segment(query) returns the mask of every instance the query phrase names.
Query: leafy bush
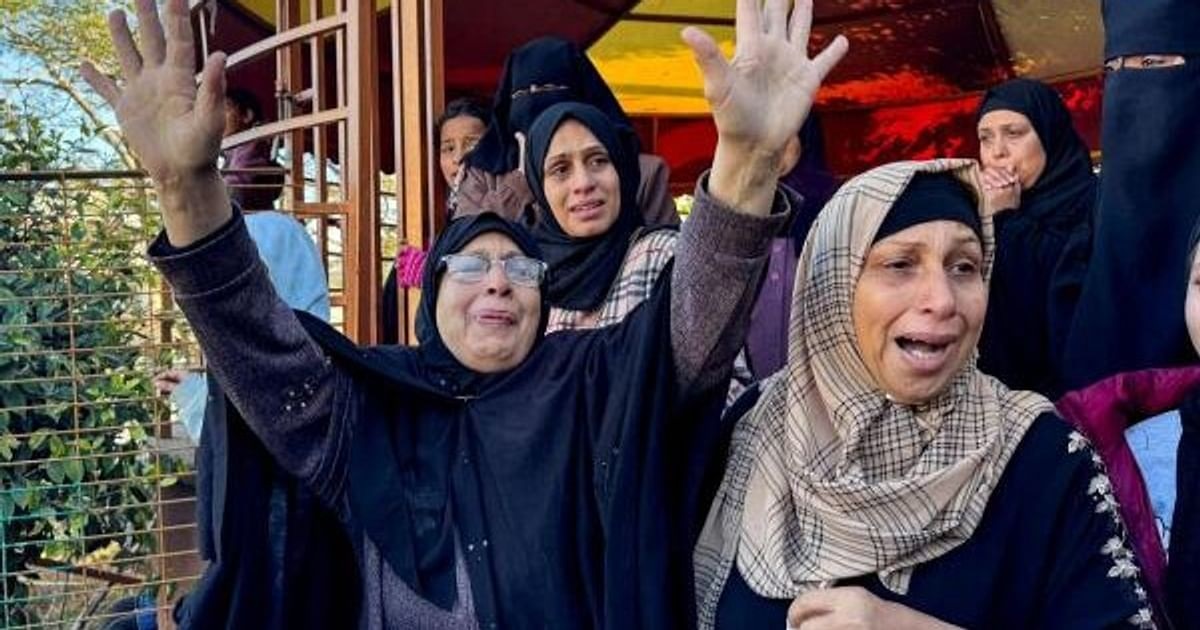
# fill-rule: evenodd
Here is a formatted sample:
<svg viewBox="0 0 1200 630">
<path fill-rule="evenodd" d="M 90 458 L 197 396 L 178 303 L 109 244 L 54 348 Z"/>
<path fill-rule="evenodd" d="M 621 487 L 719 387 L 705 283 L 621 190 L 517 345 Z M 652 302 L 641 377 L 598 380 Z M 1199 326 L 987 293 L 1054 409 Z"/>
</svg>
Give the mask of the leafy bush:
<svg viewBox="0 0 1200 630">
<path fill-rule="evenodd" d="M 154 332 L 149 317 L 154 277 L 138 253 L 149 238 L 143 187 L 100 186 L 94 183 L 0 181 L 0 523 L 0 567 L 3 573 L 0 627 L 44 622 L 44 607 L 29 603 L 29 584 L 18 576 L 33 564 L 132 560 L 118 569 L 148 575 L 154 568 L 138 561 L 155 551 L 156 487 L 171 480 L 146 445 L 162 403 L 155 402 L 149 378 L 155 358 L 146 354 Z M 57 166 L 72 148 L 61 136 L 46 131 L 37 119 L 18 115 L 0 101 L 0 172 L 40 170 Z"/>
</svg>

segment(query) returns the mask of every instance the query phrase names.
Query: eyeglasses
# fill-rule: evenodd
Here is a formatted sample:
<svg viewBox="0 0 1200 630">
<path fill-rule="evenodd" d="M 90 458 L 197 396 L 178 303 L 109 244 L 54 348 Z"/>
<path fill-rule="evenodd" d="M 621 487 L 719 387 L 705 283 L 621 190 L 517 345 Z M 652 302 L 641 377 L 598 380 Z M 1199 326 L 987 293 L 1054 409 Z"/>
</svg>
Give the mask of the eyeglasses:
<svg viewBox="0 0 1200 630">
<path fill-rule="evenodd" d="M 508 280 L 516 285 L 535 288 L 540 286 L 548 266 L 543 261 L 523 256 L 514 256 L 495 260 L 475 254 L 449 254 L 440 258 L 440 266 L 457 282 L 471 284 L 482 281 L 494 264 L 499 264 Z"/>
</svg>

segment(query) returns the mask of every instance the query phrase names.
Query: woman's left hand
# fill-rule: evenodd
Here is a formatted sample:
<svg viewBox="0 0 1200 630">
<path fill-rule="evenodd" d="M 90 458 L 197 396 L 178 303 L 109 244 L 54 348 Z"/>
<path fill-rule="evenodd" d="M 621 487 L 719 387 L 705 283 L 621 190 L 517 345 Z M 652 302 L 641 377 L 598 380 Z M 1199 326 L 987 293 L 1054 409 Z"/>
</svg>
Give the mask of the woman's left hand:
<svg viewBox="0 0 1200 630">
<path fill-rule="evenodd" d="M 839 587 L 808 592 L 795 599 L 789 608 L 787 624 L 789 629 L 808 630 L 821 630 L 922 629 L 948 629 L 956 627 L 908 607 L 881 599 L 861 587 Z"/>
<path fill-rule="evenodd" d="M 810 59 L 807 52 L 812 18 L 812 0 L 797 0 L 789 16 L 787 0 L 738 0 L 736 14 L 736 49 L 732 59 L 727 61 L 710 35 L 694 27 L 686 28 L 681 35 L 691 48 L 704 78 L 704 94 L 709 103 L 718 133 L 718 142 L 710 184 L 710 191 L 724 202 L 736 208 L 764 214 L 769 210 L 778 161 L 788 140 L 797 133 L 808 114 L 822 81 L 848 50 L 848 41 L 840 34 L 817 56 Z M 742 193 L 753 192 L 760 198 L 763 191 L 748 191 L 747 187 L 763 187 L 763 178 L 758 172 L 769 168 L 770 182 L 765 208 L 748 208 Z"/>
</svg>

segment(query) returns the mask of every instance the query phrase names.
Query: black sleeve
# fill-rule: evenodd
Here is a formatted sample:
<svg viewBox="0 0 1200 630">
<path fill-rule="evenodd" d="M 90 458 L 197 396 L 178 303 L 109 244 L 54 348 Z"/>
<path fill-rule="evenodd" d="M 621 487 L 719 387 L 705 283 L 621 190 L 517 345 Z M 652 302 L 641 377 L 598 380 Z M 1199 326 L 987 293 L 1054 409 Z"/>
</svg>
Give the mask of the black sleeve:
<svg viewBox="0 0 1200 630">
<path fill-rule="evenodd" d="M 399 321 L 398 292 L 396 270 L 394 265 L 389 272 L 383 287 L 380 309 L 381 317 L 381 343 L 392 345 L 399 343 Z"/>
<path fill-rule="evenodd" d="M 1194 600 L 1200 593 L 1200 390 L 1192 392 L 1181 406 L 1182 436 L 1178 447 L 1176 500 L 1173 514 L 1167 573 L 1167 594 L 1169 611 L 1176 628 L 1185 629 L 1200 628 L 1200 604 Z"/>
<path fill-rule="evenodd" d="M 1110 628 L 1149 627 L 1150 609 L 1130 541 L 1120 518 L 1111 485 L 1096 453 L 1073 431 L 1070 446 L 1063 455 L 1073 464 L 1063 473 L 1071 475 L 1066 497 L 1056 518 L 1055 539 L 1056 556 L 1048 564 L 1049 574 L 1040 617 L 1034 625 L 1043 628 Z"/>
</svg>

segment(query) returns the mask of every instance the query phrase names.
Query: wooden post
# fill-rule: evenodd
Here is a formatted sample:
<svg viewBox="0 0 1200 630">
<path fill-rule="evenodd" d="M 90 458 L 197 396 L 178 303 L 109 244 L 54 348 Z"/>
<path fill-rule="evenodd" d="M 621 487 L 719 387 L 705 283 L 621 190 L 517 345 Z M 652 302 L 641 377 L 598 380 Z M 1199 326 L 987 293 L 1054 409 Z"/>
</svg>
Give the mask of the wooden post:
<svg viewBox="0 0 1200 630">
<path fill-rule="evenodd" d="M 347 43 L 349 47 L 345 68 L 347 79 L 347 100 L 349 115 L 347 127 L 348 155 L 342 171 L 342 183 L 349 210 L 345 228 L 344 257 L 346 281 L 345 330 L 348 336 L 360 343 L 375 343 L 378 339 L 378 317 L 381 282 L 378 228 L 379 224 L 380 162 L 379 114 L 377 108 L 379 62 L 374 2 L 354 1 L 348 3 Z"/>
<path fill-rule="evenodd" d="M 395 134 L 393 139 L 397 179 L 397 200 L 399 207 L 399 242 L 420 247 L 430 243 L 436 231 L 444 225 L 444 207 L 438 197 L 436 154 L 433 145 L 433 119 L 443 108 L 443 48 L 442 44 L 443 0 L 403 0 L 391 4 L 392 55 Z M 409 343 L 415 342 L 413 327 L 420 295 L 419 290 L 414 289 L 397 296 L 401 303 L 397 311 L 402 317 L 399 328 Z"/>
</svg>

